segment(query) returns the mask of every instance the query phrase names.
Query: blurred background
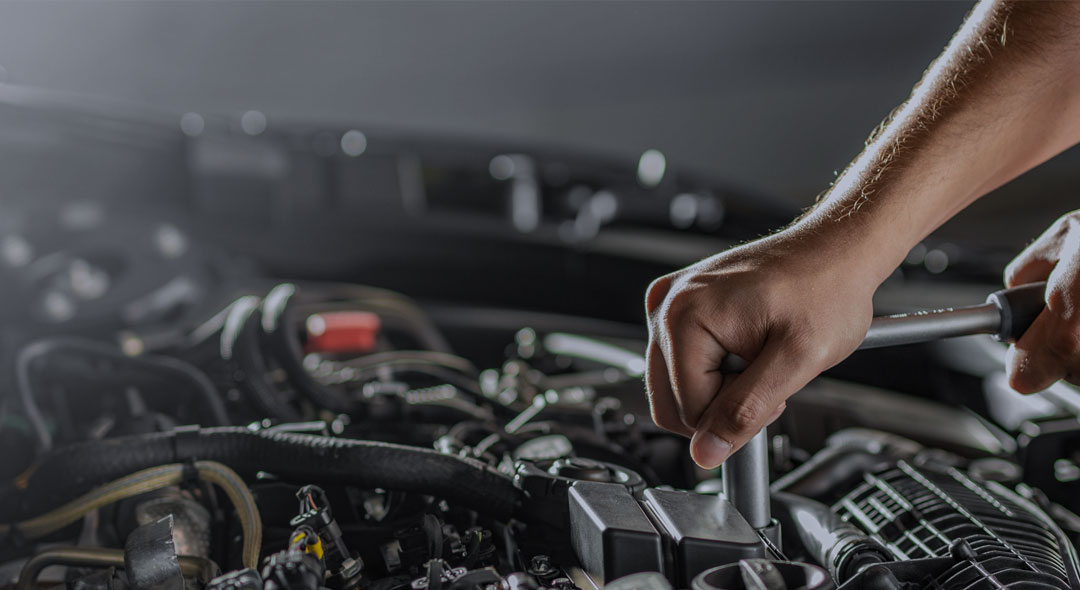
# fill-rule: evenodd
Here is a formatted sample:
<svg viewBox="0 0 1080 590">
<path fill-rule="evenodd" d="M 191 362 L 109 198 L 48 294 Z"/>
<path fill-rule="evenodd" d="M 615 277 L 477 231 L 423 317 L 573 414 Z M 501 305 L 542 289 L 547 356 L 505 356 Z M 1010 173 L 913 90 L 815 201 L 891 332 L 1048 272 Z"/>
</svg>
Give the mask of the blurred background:
<svg viewBox="0 0 1080 590">
<path fill-rule="evenodd" d="M 463 2 L 7 2 L 0 5 L 0 98 L 5 106 L 3 184 L 9 229 L 18 225 L 18 208 L 58 210 L 56 203 L 102 206 L 124 214 L 170 207 L 162 218 L 182 217 L 209 242 L 252 257 L 280 274 L 367 281 L 454 297 L 453 274 L 424 258 L 460 255 L 476 272 L 505 283 L 532 282 L 529 294 L 484 298 L 536 307 L 566 296 L 535 294 L 595 270 L 622 278 L 585 283 L 591 305 L 558 305 L 577 312 L 635 319 L 646 278 L 780 226 L 813 200 L 860 149 L 867 134 L 907 93 L 971 8 L 967 2 L 589 2 L 507 3 Z M 911 254 L 908 273 L 993 283 L 1005 262 L 1061 213 L 1078 206 L 1075 149 L 976 204 Z M 613 256 L 620 260 L 560 262 L 562 274 L 545 272 L 551 259 L 489 246 L 509 242 Z M 649 264 L 620 271 L 627 257 Z M 380 234 L 393 224 L 394 247 Z"/>
<path fill-rule="evenodd" d="M 970 6 L 968 2 L 592 2 L 502 3 L 460 2 L 280 2 L 262 3 L 170 2 L 153 3 L 7 2 L 0 9 L 0 52 L 7 82 L 126 101 L 171 111 L 234 114 L 257 108 L 275 120 L 348 121 L 430 133 L 532 142 L 597 151 L 632 158 L 649 148 L 661 149 L 673 164 L 701 170 L 737 184 L 766 191 L 802 207 L 856 154 L 869 130 L 900 101 L 957 28 Z M 1048 193 L 1063 189 L 1049 170 L 1029 192 Z"/>
<path fill-rule="evenodd" d="M 235 114 L 257 108 L 274 120 L 352 122 L 415 131 L 575 147 L 634 159 L 649 147 L 662 150 L 673 165 L 686 166 L 805 205 L 857 151 L 868 132 L 900 101 L 957 28 L 970 6 L 965 2 L 692 2 L 576 3 L 408 2 L 134 3 L 5 3 L 0 24 L 0 48 L 8 82 L 138 103 L 176 112 Z"/>
</svg>

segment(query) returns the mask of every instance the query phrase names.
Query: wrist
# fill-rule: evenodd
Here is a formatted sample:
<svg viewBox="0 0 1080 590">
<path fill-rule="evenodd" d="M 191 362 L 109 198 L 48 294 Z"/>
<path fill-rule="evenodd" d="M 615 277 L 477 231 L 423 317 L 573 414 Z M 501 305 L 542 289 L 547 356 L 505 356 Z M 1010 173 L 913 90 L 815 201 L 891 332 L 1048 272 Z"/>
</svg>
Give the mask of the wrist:
<svg viewBox="0 0 1080 590">
<path fill-rule="evenodd" d="M 893 225 L 882 223 L 869 211 L 838 212 L 827 203 L 823 204 L 780 233 L 782 240 L 791 240 L 816 261 L 825 261 L 828 266 L 838 269 L 842 277 L 848 277 L 872 292 L 891 275 L 904 259 L 914 243 L 908 245 L 906 237 Z"/>
</svg>

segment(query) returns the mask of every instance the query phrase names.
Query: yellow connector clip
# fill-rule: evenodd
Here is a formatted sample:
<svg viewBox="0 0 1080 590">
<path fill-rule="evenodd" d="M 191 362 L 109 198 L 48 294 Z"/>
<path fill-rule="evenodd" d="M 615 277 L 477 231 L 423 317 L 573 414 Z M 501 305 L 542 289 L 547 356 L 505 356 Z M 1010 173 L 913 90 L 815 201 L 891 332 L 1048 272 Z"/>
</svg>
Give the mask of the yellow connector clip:
<svg viewBox="0 0 1080 590">
<path fill-rule="evenodd" d="M 319 560 L 323 560 L 324 551 L 321 539 L 317 534 L 312 534 L 310 538 L 307 532 L 301 529 L 296 531 L 290 541 L 290 546 L 298 546 L 305 553 L 314 555 Z"/>
</svg>

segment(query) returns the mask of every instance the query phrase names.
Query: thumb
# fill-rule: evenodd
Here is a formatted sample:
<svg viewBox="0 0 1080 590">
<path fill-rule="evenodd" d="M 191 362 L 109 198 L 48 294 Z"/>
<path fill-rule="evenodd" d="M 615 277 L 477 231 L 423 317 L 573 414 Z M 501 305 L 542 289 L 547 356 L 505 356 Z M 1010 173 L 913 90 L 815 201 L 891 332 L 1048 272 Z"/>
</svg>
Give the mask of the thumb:
<svg viewBox="0 0 1080 590">
<path fill-rule="evenodd" d="M 789 338 L 774 338 L 770 339 L 743 373 L 722 380 L 724 384 L 705 411 L 691 442 L 691 455 L 696 463 L 706 469 L 716 468 L 741 447 L 772 419 L 785 400 L 804 386 L 825 368 L 827 363 L 823 349 L 797 350 Z"/>
</svg>

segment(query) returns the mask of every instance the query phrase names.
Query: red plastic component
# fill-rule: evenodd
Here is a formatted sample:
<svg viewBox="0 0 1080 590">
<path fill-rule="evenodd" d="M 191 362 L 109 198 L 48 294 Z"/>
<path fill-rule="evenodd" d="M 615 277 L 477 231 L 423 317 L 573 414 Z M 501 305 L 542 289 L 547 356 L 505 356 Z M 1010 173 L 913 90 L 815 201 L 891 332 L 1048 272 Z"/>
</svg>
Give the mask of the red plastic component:
<svg viewBox="0 0 1080 590">
<path fill-rule="evenodd" d="M 305 323 L 306 333 L 305 353 L 364 353 L 373 351 L 376 345 L 376 340 L 381 325 L 379 317 L 375 313 L 360 311 L 335 311 L 310 315 Z"/>
</svg>

